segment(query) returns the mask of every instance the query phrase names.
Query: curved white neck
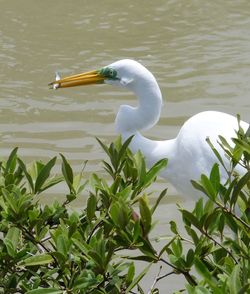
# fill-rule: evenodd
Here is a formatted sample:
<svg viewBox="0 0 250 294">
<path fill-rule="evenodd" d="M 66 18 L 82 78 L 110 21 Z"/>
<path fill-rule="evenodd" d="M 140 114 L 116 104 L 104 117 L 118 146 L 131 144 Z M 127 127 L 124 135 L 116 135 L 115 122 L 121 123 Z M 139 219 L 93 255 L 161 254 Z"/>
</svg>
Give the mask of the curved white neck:
<svg viewBox="0 0 250 294">
<path fill-rule="evenodd" d="M 161 141 L 156 141 L 146 138 L 140 134 L 140 131 L 148 129 L 155 125 L 158 121 L 160 116 L 162 104 L 162 97 L 161 92 L 155 79 L 153 76 L 148 80 L 141 81 L 135 85 L 128 87 L 134 92 L 138 99 L 138 106 L 136 107 L 125 105 L 120 106 L 115 122 L 116 130 L 122 137 L 124 142 L 129 136 L 135 135 L 129 146 L 133 153 L 136 153 L 139 149 L 145 157 L 148 166 L 152 166 L 154 163 L 163 158 L 168 158 L 172 152 L 173 140 Z M 162 148 L 163 144 L 165 148 Z"/>
<path fill-rule="evenodd" d="M 138 98 L 138 107 L 133 107 L 126 105 L 121 105 L 117 114 L 115 122 L 116 131 L 126 137 L 128 137 L 134 134 L 139 131 L 149 129 L 155 125 L 158 121 L 160 116 L 162 104 L 162 97 L 160 89 L 153 75 L 150 74 L 144 79 L 139 82 L 134 82 L 127 86 Z"/>
</svg>

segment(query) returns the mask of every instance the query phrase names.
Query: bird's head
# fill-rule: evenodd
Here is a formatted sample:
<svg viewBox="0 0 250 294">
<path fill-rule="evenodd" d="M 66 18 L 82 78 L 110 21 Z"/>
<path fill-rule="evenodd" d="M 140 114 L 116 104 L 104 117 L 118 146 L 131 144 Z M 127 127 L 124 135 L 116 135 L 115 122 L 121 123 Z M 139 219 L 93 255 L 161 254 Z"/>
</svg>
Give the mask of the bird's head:
<svg viewBox="0 0 250 294">
<path fill-rule="evenodd" d="M 69 76 L 55 81 L 49 84 L 51 86 L 55 89 L 60 88 L 71 87 L 83 85 L 98 84 L 102 83 L 125 87 L 129 88 L 133 90 L 136 84 L 144 80 L 152 80 L 153 76 L 144 66 L 137 62 L 133 60 L 128 59 L 124 59 L 113 63 L 100 69 L 82 73 L 75 75 Z"/>
</svg>

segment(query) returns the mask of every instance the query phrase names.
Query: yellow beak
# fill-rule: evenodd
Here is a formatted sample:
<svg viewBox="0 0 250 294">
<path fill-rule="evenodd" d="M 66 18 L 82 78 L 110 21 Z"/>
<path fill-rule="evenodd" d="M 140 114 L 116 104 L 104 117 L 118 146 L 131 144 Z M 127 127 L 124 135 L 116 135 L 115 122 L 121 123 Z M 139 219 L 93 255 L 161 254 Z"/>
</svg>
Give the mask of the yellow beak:
<svg viewBox="0 0 250 294">
<path fill-rule="evenodd" d="M 93 84 L 99 83 L 103 83 L 105 79 L 105 78 L 98 70 L 94 70 L 94 71 L 87 72 L 75 75 L 70 76 L 54 81 L 48 85 L 55 89 L 60 88 L 72 87 L 77 86 Z"/>
</svg>

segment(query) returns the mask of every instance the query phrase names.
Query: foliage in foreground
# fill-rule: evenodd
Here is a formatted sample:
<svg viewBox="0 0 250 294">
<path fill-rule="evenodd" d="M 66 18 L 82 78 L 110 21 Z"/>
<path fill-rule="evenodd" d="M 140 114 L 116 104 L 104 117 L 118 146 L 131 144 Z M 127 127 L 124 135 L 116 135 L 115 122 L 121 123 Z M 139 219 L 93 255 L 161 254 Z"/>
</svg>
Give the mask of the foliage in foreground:
<svg viewBox="0 0 250 294">
<path fill-rule="evenodd" d="M 17 156 L 17 149 L 13 150 L 6 162 L 2 162 L 0 166 L 0 292 L 5 293 L 31 293 L 35 294 L 52 293 L 159 293 L 157 286 L 159 281 L 173 274 L 183 275 L 186 279 L 186 289 L 180 289 L 181 292 L 196 293 L 248 293 L 250 283 L 250 138 L 240 129 L 234 142 L 236 146 L 232 149 L 221 136 L 221 144 L 230 159 L 231 165 L 228 170 L 217 151 L 213 150 L 228 173 L 228 182 L 226 186 L 221 184 L 219 166 L 215 164 L 209 177 L 202 175 L 200 182 L 192 184 L 207 195 L 207 201 L 200 199 L 192 212 L 179 208 L 185 227 L 185 234 L 181 233 L 174 221 L 169 222 L 172 235 L 159 251 L 155 250 L 156 244 L 150 238 L 150 233 L 154 228 L 152 218 L 159 203 L 166 193 L 166 189 L 158 196 L 155 204 L 150 207 L 146 190 L 152 183 L 161 169 L 167 166 L 167 160 L 161 160 L 150 169 L 146 170 L 144 158 L 140 153 L 134 155 L 127 149 L 130 139 L 122 145 L 119 140 L 107 146 L 100 142 L 110 161 L 103 162 L 107 180 L 93 173 L 88 182 L 84 179 L 83 174 L 75 175 L 66 159 L 62 154 L 62 176 L 51 176 L 51 171 L 56 163 L 56 158 L 51 159 L 48 163 L 35 162 L 28 166 Z M 37 195 L 47 193 L 49 188 L 61 182 L 67 183 L 68 192 L 62 205 L 56 202 L 52 205 L 40 205 Z M 159 274 L 155 279 L 150 290 L 143 290 L 140 284 L 141 279 L 145 276 L 153 262 L 170 271 L 164 275 Z M 70 211 L 67 206 L 81 194 L 87 195 L 86 205 L 81 208 L 80 212 Z M 136 260 L 143 260 L 148 264 L 141 273 L 135 274 Z M 234 175 L 235 167 L 238 163 L 247 170 L 243 176 Z"/>
</svg>

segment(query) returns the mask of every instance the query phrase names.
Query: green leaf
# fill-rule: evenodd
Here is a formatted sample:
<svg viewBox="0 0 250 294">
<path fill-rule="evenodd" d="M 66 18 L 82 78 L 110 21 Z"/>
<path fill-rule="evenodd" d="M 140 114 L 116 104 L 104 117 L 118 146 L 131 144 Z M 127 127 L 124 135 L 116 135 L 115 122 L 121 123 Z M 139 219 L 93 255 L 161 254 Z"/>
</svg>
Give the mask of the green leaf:
<svg viewBox="0 0 250 294">
<path fill-rule="evenodd" d="M 33 193 L 35 189 L 34 186 L 33 180 L 31 176 L 28 172 L 24 163 L 19 157 L 18 160 L 17 158 L 20 167 L 24 173 L 32 191 Z"/>
<path fill-rule="evenodd" d="M 123 158 L 128 147 L 133 138 L 133 136 L 130 136 L 123 144 L 120 150 L 119 149 L 118 157 L 118 161 L 119 161 Z"/>
<path fill-rule="evenodd" d="M 152 217 L 150 207 L 149 209 L 148 202 L 146 196 L 139 198 L 139 207 L 140 211 L 141 219 L 143 226 L 145 236 L 146 235 L 148 234 L 151 228 Z"/>
<path fill-rule="evenodd" d="M 128 224 L 129 220 L 129 214 L 128 207 L 124 204 L 126 203 L 113 202 L 110 209 L 110 214 L 111 218 L 115 225 L 119 226 L 120 228 L 124 229 L 127 224 Z"/>
<path fill-rule="evenodd" d="M 109 149 L 100 139 L 96 137 L 96 139 L 101 146 L 102 148 L 106 153 L 110 158 L 110 154 Z"/>
<path fill-rule="evenodd" d="M 174 221 L 170 221 L 170 228 L 173 233 L 177 235 L 180 234 L 178 232 L 176 223 Z"/>
<path fill-rule="evenodd" d="M 18 147 L 17 147 L 13 149 L 6 163 L 5 172 L 5 174 L 11 173 L 15 173 L 14 172 L 16 166 L 16 162 L 17 156 Z"/>
<path fill-rule="evenodd" d="M 13 247 L 14 250 L 16 250 L 18 245 L 20 241 L 21 235 L 21 230 L 15 227 L 11 227 L 8 231 L 6 235 L 5 239 L 8 239 L 11 243 Z"/>
<path fill-rule="evenodd" d="M 249 180 L 250 182 L 250 171 L 248 171 L 243 177 L 242 176 L 236 185 L 234 185 L 234 186 L 231 199 L 230 200 L 230 206 L 233 207 L 233 206 L 237 201 L 237 199 L 244 186 L 246 185 Z"/>
<path fill-rule="evenodd" d="M 182 249 L 182 244 L 179 238 L 174 242 L 173 241 L 171 245 L 174 255 L 178 258 L 180 258 L 181 257 L 183 248 Z"/>
<path fill-rule="evenodd" d="M 87 244 L 78 240 L 78 239 L 73 238 L 71 239 L 73 243 L 83 254 L 89 258 L 89 257 L 88 253 L 91 247 Z"/>
<path fill-rule="evenodd" d="M 126 201 L 130 195 L 132 190 L 132 185 L 128 185 L 130 186 L 124 187 L 126 188 L 117 193 L 116 193 L 115 197 L 116 195 L 117 200 L 122 199 L 124 201 Z"/>
<path fill-rule="evenodd" d="M 143 185 L 144 180 L 146 175 L 146 165 L 145 160 L 141 152 L 139 150 L 134 156 L 135 161 L 137 170 L 138 172 L 138 176 L 139 184 L 142 185 Z"/>
<path fill-rule="evenodd" d="M 165 197 L 167 192 L 167 188 L 165 189 L 161 192 L 154 205 L 151 209 L 151 213 L 153 216 L 153 214 L 160 203 L 161 200 Z"/>
<path fill-rule="evenodd" d="M 147 172 L 143 183 L 145 187 L 146 187 L 152 183 L 161 170 L 167 167 L 168 160 L 167 159 L 163 159 L 154 164 L 154 166 Z"/>
<path fill-rule="evenodd" d="M 196 217 L 200 220 L 204 214 L 203 202 L 203 198 L 201 198 L 196 202 L 195 206 L 195 210 L 194 210 Z"/>
<path fill-rule="evenodd" d="M 125 292 L 126 294 L 130 293 L 131 290 L 137 285 L 138 285 L 141 280 L 149 270 L 151 266 L 154 263 L 150 263 L 133 281 L 128 287 Z"/>
<path fill-rule="evenodd" d="M 220 186 L 220 175 L 219 164 L 217 163 L 215 163 L 212 168 L 211 172 L 210 173 L 210 180 L 212 184 L 216 191 L 218 191 Z"/>
<path fill-rule="evenodd" d="M 39 288 L 37 289 L 31 290 L 26 292 L 26 294 L 62 294 L 65 292 L 57 288 Z"/>
<path fill-rule="evenodd" d="M 43 167 L 39 173 L 35 183 L 35 193 L 41 192 L 40 191 L 41 189 L 44 184 L 48 178 L 50 174 L 51 170 L 54 166 L 56 162 L 57 157 L 54 157 L 44 166 Z"/>
<path fill-rule="evenodd" d="M 63 154 L 60 154 L 61 157 L 63 161 L 62 164 L 62 172 L 68 186 L 71 192 L 73 190 L 75 193 L 73 186 L 74 177 L 73 176 L 73 171 L 70 165 L 66 159 Z"/>
<path fill-rule="evenodd" d="M 68 241 L 65 237 L 64 235 L 58 235 L 56 238 L 56 247 L 59 253 L 60 253 L 65 257 L 67 257 L 68 251 Z"/>
<path fill-rule="evenodd" d="M 51 187 L 52 187 L 63 181 L 65 179 L 61 176 L 55 176 L 47 180 L 40 190 L 41 192 L 46 190 L 50 188 Z"/>
<path fill-rule="evenodd" d="M 225 218 L 227 224 L 235 234 L 238 232 L 239 227 L 237 223 L 232 216 L 225 212 L 224 214 Z"/>
<path fill-rule="evenodd" d="M 193 180 L 191 180 L 191 183 L 193 187 L 197 190 L 202 192 L 202 193 L 206 194 L 206 191 L 203 186 L 199 183 Z"/>
<path fill-rule="evenodd" d="M 92 194 L 91 193 L 87 201 L 87 207 L 86 209 L 87 217 L 89 221 L 90 222 L 91 222 L 95 215 L 97 200 L 96 201 L 96 196 Z"/>
<path fill-rule="evenodd" d="M 194 258 L 195 254 L 192 248 L 191 247 L 188 251 L 188 252 L 186 256 L 186 263 L 189 268 L 191 268 L 192 264 L 193 266 Z"/>
<path fill-rule="evenodd" d="M 129 266 L 128 271 L 126 277 L 126 283 L 127 285 L 131 284 L 134 278 L 135 272 L 135 267 L 133 262 L 131 262 Z"/>
<path fill-rule="evenodd" d="M 201 225 L 198 219 L 190 212 L 186 210 L 181 210 L 183 217 L 183 219 L 188 221 L 188 222 L 196 227 L 196 228 L 201 229 Z"/>
<path fill-rule="evenodd" d="M 6 247 L 8 254 L 13 257 L 16 255 L 16 251 L 12 242 L 7 238 L 6 237 L 3 241 Z"/>
<path fill-rule="evenodd" d="M 215 280 L 205 264 L 197 257 L 195 257 L 194 261 L 195 267 L 197 271 L 205 280 L 211 287 L 216 287 L 216 285 Z"/>
<path fill-rule="evenodd" d="M 175 236 L 165 245 L 164 246 L 160 251 L 158 256 L 160 257 L 164 254 L 163 253 L 167 251 L 169 247 L 172 243 L 173 242 L 175 241 L 178 236 Z"/>
<path fill-rule="evenodd" d="M 240 266 L 238 263 L 234 268 L 228 280 L 228 284 L 230 291 L 231 294 L 238 294 L 241 287 L 240 276 Z"/>
<path fill-rule="evenodd" d="M 18 209 L 17 203 L 15 197 L 13 197 L 13 194 L 8 191 L 8 190 L 4 188 L 3 187 L 1 191 L 3 195 L 5 200 L 8 204 L 11 209 L 14 213 L 17 213 Z"/>
<path fill-rule="evenodd" d="M 29 266 L 44 265 L 52 263 L 54 260 L 50 254 L 44 253 L 45 254 L 30 256 L 32 257 L 27 258 L 19 263 L 20 266 Z"/>
<path fill-rule="evenodd" d="M 209 138 L 207 138 L 206 141 L 209 145 L 216 157 L 219 161 L 221 165 L 222 167 L 223 165 L 223 167 L 227 172 L 227 169 L 220 154 L 215 148 L 213 144 L 211 142 Z"/>
<path fill-rule="evenodd" d="M 105 260 L 103 260 L 102 256 L 97 252 L 94 250 L 90 250 L 88 253 L 88 254 L 96 264 L 98 267 L 103 268 L 105 265 Z"/>
<path fill-rule="evenodd" d="M 232 141 L 240 147 L 242 148 L 240 149 L 242 149 L 249 154 L 250 154 L 250 144 L 242 140 L 236 138 L 232 138 Z"/>
<path fill-rule="evenodd" d="M 209 179 L 206 175 L 202 174 L 201 177 L 201 183 L 203 187 L 205 190 L 206 195 L 212 200 L 215 200 L 217 193 L 217 192 Z"/>
<path fill-rule="evenodd" d="M 192 289 L 191 291 L 191 288 L 187 288 L 189 289 L 188 293 L 191 294 L 211 294 L 211 292 L 206 288 L 202 286 L 199 285 Z"/>
</svg>

